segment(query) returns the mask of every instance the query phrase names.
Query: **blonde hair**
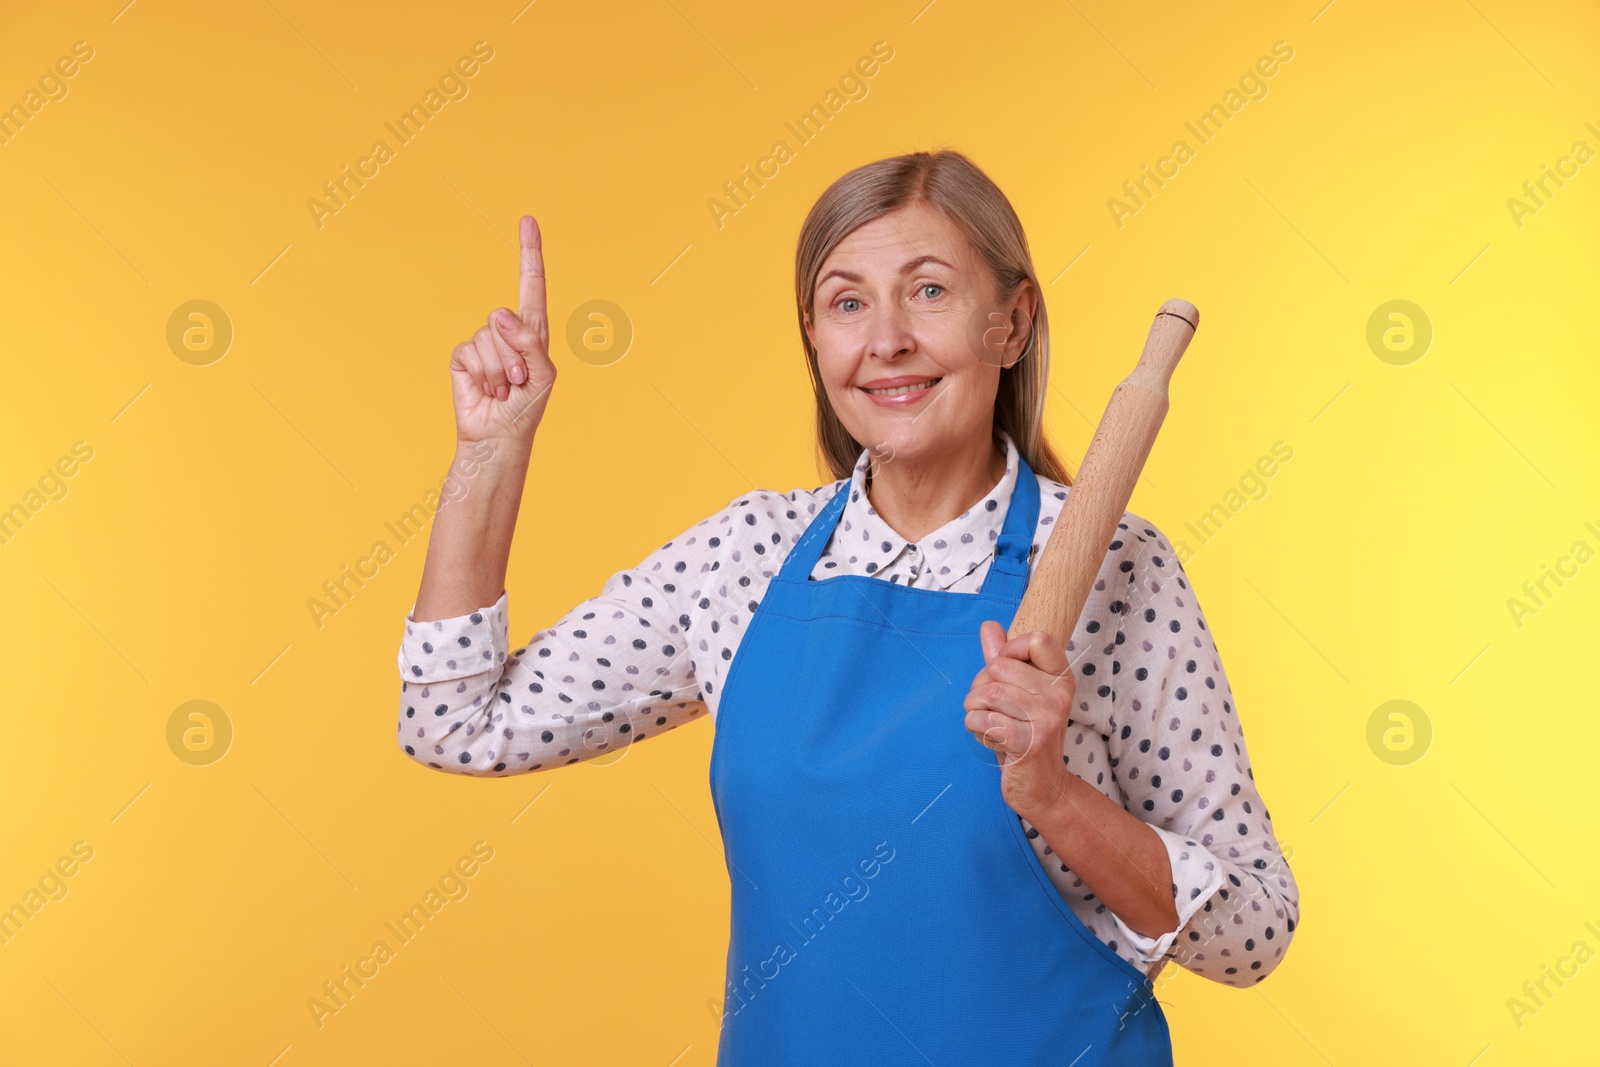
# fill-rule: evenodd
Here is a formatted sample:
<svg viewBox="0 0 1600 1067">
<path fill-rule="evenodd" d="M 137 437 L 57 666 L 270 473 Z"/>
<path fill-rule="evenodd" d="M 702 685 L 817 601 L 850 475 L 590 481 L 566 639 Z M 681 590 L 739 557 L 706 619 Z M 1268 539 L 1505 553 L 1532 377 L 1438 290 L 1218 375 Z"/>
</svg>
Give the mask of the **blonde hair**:
<svg viewBox="0 0 1600 1067">
<path fill-rule="evenodd" d="M 940 212 L 962 232 L 990 270 L 1001 301 L 1013 296 L 1024 279 L 1031 281 L 1038 296 L 1027 347 L 1013 366 L 1001 370 L 994 412 L 994 429 L 1007 432 L 1034 472 L 1070 486 L 1069 473 L 1044 436 L 1043 417 L 1049 365 L 1049 334 L 1045 305 L 1021 223 L 1006 197 L 990 178 L 966 156 L 952 149 L 899 155 L 856 167 L 833 182 L 816 201 L 801 227 L 797 243 L 795 271 L 796 298 L 802 338 L 816 401 L 816 427 L 819 458 L 835 479 L 849 477 L 864 447 L 843 427 L 827 396 L 818 367 L 818 355 L 805 330 L 806 319 L 814 303 L 816 281 L 825 261 L 841 240 L 865 223 L 910 204 L 922 203 Z"/>
</svg>

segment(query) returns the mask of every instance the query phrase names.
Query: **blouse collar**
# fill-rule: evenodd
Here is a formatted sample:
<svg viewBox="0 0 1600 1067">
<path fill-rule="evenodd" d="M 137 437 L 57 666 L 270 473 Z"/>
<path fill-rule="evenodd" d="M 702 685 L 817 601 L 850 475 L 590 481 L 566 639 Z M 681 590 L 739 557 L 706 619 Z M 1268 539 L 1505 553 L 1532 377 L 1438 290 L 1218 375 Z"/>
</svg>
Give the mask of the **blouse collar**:
<svg viewBox="0 0 1600 1067">
<path fill-rule="evenodd" d="M 1006 464 L 1000 480 L 981 501 L 913 544 L 892 529 L 871 504 L 868 495 L 869 450 L 863 449 L 845 491 L 850 493 L 825 557 L 843 555 L 854 561 L 866 560 L 865 571 L 870 574 L 889 566 L 902 573 L 901 584 L 944 590 L 987 561 L 993 554 L 1019 470 L 1017 448 L 1008 433 L 997 429 L 996 433 L 1005 447 Z"/>
</svg>

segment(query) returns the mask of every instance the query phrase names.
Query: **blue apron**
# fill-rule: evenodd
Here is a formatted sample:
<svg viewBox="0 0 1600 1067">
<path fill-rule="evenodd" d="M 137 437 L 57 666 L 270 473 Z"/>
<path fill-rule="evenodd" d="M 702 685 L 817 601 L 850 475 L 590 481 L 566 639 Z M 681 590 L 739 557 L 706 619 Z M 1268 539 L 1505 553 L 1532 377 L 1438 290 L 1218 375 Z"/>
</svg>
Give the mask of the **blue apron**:
<svg viewBox="0 0 1600 1067">
<path fill-rule="evenodd" d="M 1049 878 L 1000 792 L 997 756 L 965 729 L 963 701 L 984 662 L 978 628 L 988 618 L 1009 627 L 1025 590 L 1039 503 L 1038 480 L 1021 458 L 997 551 L 979 593 L 945 593 L 858 575 L 809 578 L 852 490 L 847 482 L 807 528 L 754 612 L 724 687 L 715 728 L 709 778 L 731 885 L 731 919 L 718 1067 L 766 1067 L 865 1064 L 882 1067 L 1172 1065 L 1171 1036 L 1149 979 L 1079 921 Z"/>
</svg>

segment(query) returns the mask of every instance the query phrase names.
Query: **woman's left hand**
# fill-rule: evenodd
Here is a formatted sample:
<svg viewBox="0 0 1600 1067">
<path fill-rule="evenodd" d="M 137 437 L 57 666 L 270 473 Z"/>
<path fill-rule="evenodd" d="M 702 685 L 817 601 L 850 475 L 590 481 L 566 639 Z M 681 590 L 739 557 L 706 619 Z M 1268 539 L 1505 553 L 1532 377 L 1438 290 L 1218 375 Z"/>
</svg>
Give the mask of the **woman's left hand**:
<svg viewBox="0 0 1600 1067">
<path fill-rule="evenodd" d="M 976 674 L 964 703 L 966 728 L 999 754 L 1003 800 L 1025 819 L 1068 800 L 1073 774 L 1064 766 L 1064 744 L 1077 684 L 1064 651 L 1048 633 L 1034 630 L 1009 639 L 999 622 L 990 619 L 982 623 L 979 634 L 987 665 Z"/>
</svg>

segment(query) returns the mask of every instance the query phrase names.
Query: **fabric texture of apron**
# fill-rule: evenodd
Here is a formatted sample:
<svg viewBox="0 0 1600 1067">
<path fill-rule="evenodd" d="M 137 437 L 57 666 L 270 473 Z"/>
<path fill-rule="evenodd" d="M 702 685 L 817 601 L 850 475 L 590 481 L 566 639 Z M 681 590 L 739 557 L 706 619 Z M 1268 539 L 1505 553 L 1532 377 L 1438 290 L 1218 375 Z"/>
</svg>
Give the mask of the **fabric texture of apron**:
<svg viewBox="0 0 1600 1067">
<path fill-rule="evenodd" d="M 710 782 L 731 885 L 731 917 L 718 1067 L 859 1064 L 887 1067 L 1172 1065 L 1171 1036 L 1149 979 L 1082 924 L 1051 882 L 1000 791 L 997 755 L 965 729 L 963 701 L 984 661 L 978 627 L 987 618 L 1009 627 L 1025 590 L 1039 503 L 1037 478 L 1020 456 L 1015 488 L 985 581 L 977 594 L 929 590 L 858 575 L 810 579 L 852 489 L 847 482 L 807 527 L 755 611 L 726 681 L 715 726 Z"/>
</svg>

